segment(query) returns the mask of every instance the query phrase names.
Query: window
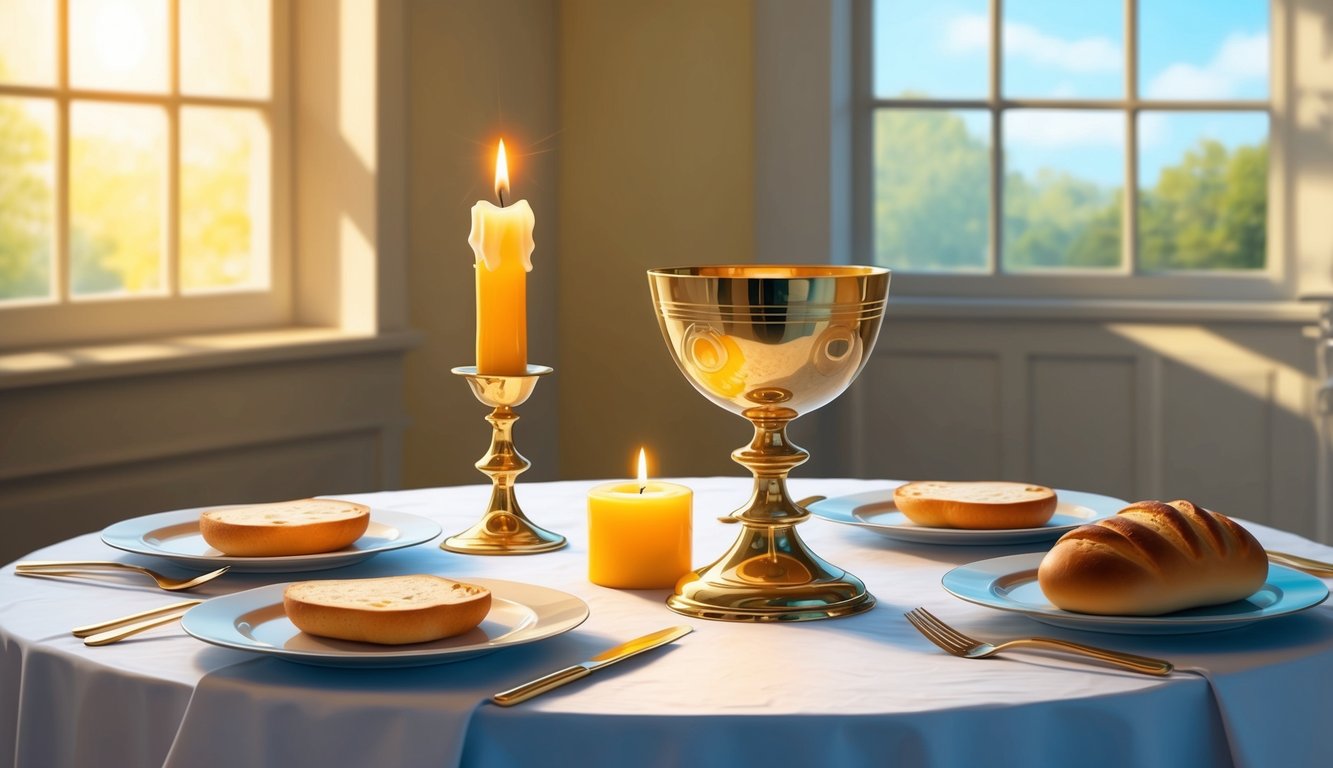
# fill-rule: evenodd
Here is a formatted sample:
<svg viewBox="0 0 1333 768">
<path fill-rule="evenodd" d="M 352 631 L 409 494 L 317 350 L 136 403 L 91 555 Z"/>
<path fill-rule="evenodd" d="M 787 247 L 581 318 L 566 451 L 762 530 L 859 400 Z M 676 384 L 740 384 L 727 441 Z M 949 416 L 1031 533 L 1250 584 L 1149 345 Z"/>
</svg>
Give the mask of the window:
<svg viewBox="0 0 1333 768">
<path fill-rule="evenodd" d="M 279 0 L 0 0 L 0 213 L 0 347 L 257 326 L 281 321 L 290 311 L 283 217 L 285 54 L 283 39 L 285 3 Z"/>
<path fill-rule="evenodd" d="M 876 263 L 893 268 L 919 293 L 1044 296 L 1276 298 L 1290 293 L 1276 217 L 1270 216 L 1270 191 L 1282 169 L 1280 137 L 1270 130 L 1272 112 L 1268 0 L 1090 0 L 1078 4 L 1053 0 L 879 0 L 861 7 L 861 36 L 871 53 L 862 57 L 861 90 L 868 95 L 859 127 L 864 156 L 858 187 L 868 202 L 860 217 Z"/>
</svg>

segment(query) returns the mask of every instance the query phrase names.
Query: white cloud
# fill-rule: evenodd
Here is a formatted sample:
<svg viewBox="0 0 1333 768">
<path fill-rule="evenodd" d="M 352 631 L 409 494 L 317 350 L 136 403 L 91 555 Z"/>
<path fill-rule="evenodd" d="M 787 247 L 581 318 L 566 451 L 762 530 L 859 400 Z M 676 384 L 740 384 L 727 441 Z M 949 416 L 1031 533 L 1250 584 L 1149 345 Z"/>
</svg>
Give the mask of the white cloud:
<svg viewBox="0 0 1333 768">
<path fill-rule="evenodd" d="M 1172 64 L 1155 76 L 1146 89 L 1146 96 L 1155 99 L 1224 99 L 1233 97 L 1249 81 L 1266 79 L 1268 72 L 1269 48 L 1267 33 L 1261 32 L 1251 35 L 1233 34 L 1226 38 L 1210 62 L 1202 67 L 1187 63 Z"/>
<path fill-rule="evenodd" d="M 1109 38 L 1099 36 L 1068 40 L 1048 35 L 1031 25 L 1007 21 L 1003 26 L 1003 45 L 1007 55 L 1026 59 L 1036 64 L 1054 66 L 1071 73 L 1115 72 L 1123 68 L 1123 56 L 1120 46 Z M 966 14 L 952 18 L 946 27 L 944 49 L 946 53 L 963 54 L 989 50 L 990 26 L 987 16 L 978 14 Z"/>
<path fill-rule="evenodd" d="M 966 14 L 950 19 L 945 32 L 944 49 L 948 53 L 963 54 L 987 50 L 989 45 L 989 21 L 986 15 Z"/>
<path fill-rule="evenodd" d="M 1224 72 L 1237 77 L 1256 78 L 1266 78 L 1268 73 L 1269 51 L 1269 40 L 1266 32 L 1259 32 L 1252 35 L 1232 34 L 1223 43 L 1214 59 L 1213 66 Z"/>
<path fill-rule="evenodd" d="M 1062 110 L 1013 110 L 1008 112 L 1004 126 L 1006 144 L 1047 149 L 1090 148 L 1123 151 L 1125 144 L 1125 124 L 1123 114 L 1118 112 Z M 1170 128 L 1166 115 L 1154 112 L 1140 114 L 1138 125 L 1138 139 L 1140 147 L 1149 148 L 1158 146 L 1169 138 Z"/>
<path fill-rule="evenodd" d="M 1007 113 L 1004 128 L 1005 142 L 1017 146 L 1027 146 L 1045 149 L 1079 148 L 1103 148 L 1123 150 L 1125 139 L 1124 119 L 1121 113 L 1092 111 L 1079 111 L 1015 110 Z"/>
<path fill-rule="evenodd" d="M 1145 148 L 1154 148 L 1166 142 L 1170 135 L 1170 128 L 1166 114 L 1158 112 L 1145 112 L 1140 114 L 1138 126 L 1138 138 L 1139 146 Z"/>
</svg>

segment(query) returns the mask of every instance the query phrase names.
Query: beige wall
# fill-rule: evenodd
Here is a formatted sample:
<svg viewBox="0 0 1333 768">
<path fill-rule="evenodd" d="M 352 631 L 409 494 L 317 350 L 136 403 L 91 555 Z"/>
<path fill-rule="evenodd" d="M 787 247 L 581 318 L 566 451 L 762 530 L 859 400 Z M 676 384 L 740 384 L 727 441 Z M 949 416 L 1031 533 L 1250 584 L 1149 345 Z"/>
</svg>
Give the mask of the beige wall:
<svg viewBox="0 0 1333 768">
<path fill-rule="evenodd" d="M 557 383 L 564 372 L 557 358 L 555 311 L 560 263 L 556 249 L 559 213 L 556 203 L 557 144 L 557 5 L 547 0 L 417 0 L 408 6 L 409 42 L 409 293 L 411 325 L 423 333 L 423 342 L 407 357 L 406 400 L 410 415 L 405 448 L 405 485 L 420 486 L 486 482 L 473 466 L 485 451 L 490 437 L 484 410 L 450 368 L 474 362 L 474 258 L 468 243 L 471 206 L 479 199 L 493 200 L 494 143 L 503 134 L 509 154 L 513 194 L 530 202 L 536 216 L 534 266 L 528 280 L 529 360 L 557 367 L 556 378 L 547 377 L 520 411 L 515 442 L 534 465 L 524 480 L 556 478 L 558 470 Z"/>
<path fill-rule="evenodd" d="M 752 6 L 747 2 L 626 3 L 615 0 L 527 0 L 435 2 L 420 0 L 409 4 L 409 284 L 411 323 L 425 338 L 407 360 L 407 400 L 411 420 L 404 450 L 407 486 L 483 482 L 471 465 L 485 451 L 487 432 L 483 410 L 447 370 L 471 361 L 474 325 L 468 208 L 491 193 L 491 144 L 502 131 L 513 152 L 514 193 L 530 200 L 536 215 L 534 270 L 529 277 L 529 356 L 557 368 L 520 412 L 516 443 L 534 465 L 524 479 L 622 476 L 639 444 L 652 448 L 656 473 L 672 475 L 738 473 L 728 454 L 750 437 L 747 425 L 702 400 L 676 372 L 657 330 L 643 271 L 656 265 L 753 261 Z"/>
<path fill-rule="evenodd" d="M 748 440 L 751 431 L 740 418 L 726 414 L 695 393 L 674 367 L 660 337 L 650 303 L 645 270 L 655 266 L 752 261 L 752 5 L 747 2 L 621 2 L 617 0 L 566 0 L 560 7 L 559 251 L 562 257 L 559 284 L 561 475 L 570 478 L 624 476 L 638 444 L 649 445 L 661 475 L 735 474 L 741 471 L 727 456 Z"/>
</svg>

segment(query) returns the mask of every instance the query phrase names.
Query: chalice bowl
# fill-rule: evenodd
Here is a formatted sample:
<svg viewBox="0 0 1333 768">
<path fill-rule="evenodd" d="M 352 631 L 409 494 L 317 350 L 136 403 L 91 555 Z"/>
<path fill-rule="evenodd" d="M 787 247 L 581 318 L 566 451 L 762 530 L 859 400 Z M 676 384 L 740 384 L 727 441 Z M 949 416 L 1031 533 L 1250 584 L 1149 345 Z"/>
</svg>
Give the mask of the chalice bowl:
<svg viewBox="0 0 1333 768">
<path fill-rule="evenodd" d="M 785 427 L 793 420 L 832 401 L 846 389 L 867 363 L 880 329 L 890 281 L 888 269 L 860 266 L 734 265 L 650 269 L 648 276 L 660 327 L 675 362 L 689 382 L 710 401 L 751 421 L 755 438 L 730 456 L 754 474 L 754 492 L 747 504 L 722 521 L 740 524 L 739 538 L 718 561 L 682 576 L 667 604 L 678 613 L 708 619 L 756 622 L 816 620 L 851 615 L 871 609 L 875 600 L 857 577 L 818 558 L 803 542 L 794 528 L 810 514 L 791 500 L 785 483 L 789 472 L 809 459 L 809 453 L 788 440 Z"/>
</svg>

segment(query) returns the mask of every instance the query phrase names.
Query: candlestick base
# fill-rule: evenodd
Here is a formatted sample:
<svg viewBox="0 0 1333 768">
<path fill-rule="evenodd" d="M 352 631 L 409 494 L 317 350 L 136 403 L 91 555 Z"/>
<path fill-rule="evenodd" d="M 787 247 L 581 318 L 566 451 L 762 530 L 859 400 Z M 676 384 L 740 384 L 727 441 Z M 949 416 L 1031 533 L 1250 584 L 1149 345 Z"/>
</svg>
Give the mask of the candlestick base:
<svg viewBox="0 0 1333 768">
<path fill-rule="evenodd" d="M 513 424 L 519 418 L 513 409 L 527 400 L 540 377 L 553 372 L 552 367 L 528 365 L 524 375 L 503 375 L 481 374 L 472 366 L 453 368 L 452 373 L 466 378 L 477 399 L 494 410 L 485 418 L 492 426 L 492 437 L 489 450 L 475 466 L 492 480 L 492 492 L 488 507 L 481 520 L 463 532 L 448 538 L 441 544 L 441 549 L 464 554 L 497 555 L 535 554 L 560 549 L 567 544 L 565 537 L 542 528 L 528 519 L 519 506 L 514 489 L 517 476 L 529 468 L 532 464 L 515 449 L 512 436 Z"/>
</svg>

